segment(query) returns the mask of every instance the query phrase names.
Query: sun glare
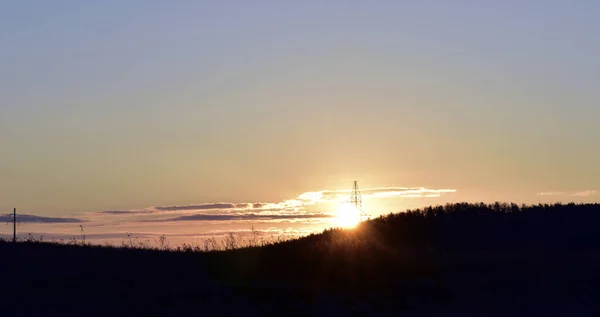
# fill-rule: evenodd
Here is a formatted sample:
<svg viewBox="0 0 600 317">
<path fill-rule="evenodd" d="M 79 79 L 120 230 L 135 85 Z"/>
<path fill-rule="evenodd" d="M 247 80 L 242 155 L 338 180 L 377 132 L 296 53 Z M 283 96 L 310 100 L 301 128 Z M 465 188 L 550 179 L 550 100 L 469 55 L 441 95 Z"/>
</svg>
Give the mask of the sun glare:
<svg viewBox="0 0 600 317">
<path fill-rule="evenodd" d="M 358 211 L 354 206 L 348 203 L 340 203 L 337 208 L 337 213 L 335 218 L 335 222 L 337 226 L 345 228 L 352 228 L 356 226 L 360 221 Z"/>
</svg>

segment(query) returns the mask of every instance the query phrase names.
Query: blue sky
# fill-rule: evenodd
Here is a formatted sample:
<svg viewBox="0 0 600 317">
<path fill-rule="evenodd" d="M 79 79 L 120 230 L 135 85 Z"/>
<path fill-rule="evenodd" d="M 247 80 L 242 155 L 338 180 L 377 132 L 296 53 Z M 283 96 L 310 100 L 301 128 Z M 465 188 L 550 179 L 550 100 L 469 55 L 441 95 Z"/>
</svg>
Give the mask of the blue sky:
<svg viewBox="0 0 600 317">
<path fill-rule="evenodd" d="M 431 190 L 455 189 L 438 197 L 395 197 L 371 202 L 375 214 L 449 201 L 510 201 L 521 202 L 594 200 L 600 177 L 600 129 L 596 128 L 600 113 L 600 40 L 599 3 L 595 1 L 233 1 L 225 3 L 190 1 L 14 1 L 0 4 L 0 179 L 0 208 L 9 211 L 17 205 L 23 212 L 48 217 L 75 217 L 107 210 L 136 210 L 158 206 L 187 205 L 221 202 L 267 202 L 276 204 L 309 192 L 347 189 L 356 178 L 364 188 L 425 188 Z"/>
</svg>

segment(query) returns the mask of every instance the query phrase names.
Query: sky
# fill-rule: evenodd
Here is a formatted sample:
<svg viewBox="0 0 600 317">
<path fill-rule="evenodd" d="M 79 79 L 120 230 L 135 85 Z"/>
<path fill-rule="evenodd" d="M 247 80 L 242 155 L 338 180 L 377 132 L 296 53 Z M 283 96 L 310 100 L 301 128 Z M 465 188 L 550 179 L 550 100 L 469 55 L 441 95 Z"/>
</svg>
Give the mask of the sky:
<svg viewBox="0 0 600 317">
<path fill-rule="evenodd" d="M 423 206 L 462 201 L 534 203 L 562 201 L 597 202 L 596 190 L 600 190 L 600 58 L 600 1 L 484 1 L 226 1 L 21 1 L 0 2 L 0 212 L 7 215 L 15 206 L 24 216 L 19 231 L 67 237 L 85 232 L 97 238 L 120 237 L 127 231 L 152 238 L 162 233 L 183 238 L 246 230 L 254 226 L 266 234 L 315 232 L 327 226 L 356 179 L 363 190 L 365 211 L 372 216 Z M 0 226 L 0 234 L 11 232 L 10 226 Z"/>
</svg>

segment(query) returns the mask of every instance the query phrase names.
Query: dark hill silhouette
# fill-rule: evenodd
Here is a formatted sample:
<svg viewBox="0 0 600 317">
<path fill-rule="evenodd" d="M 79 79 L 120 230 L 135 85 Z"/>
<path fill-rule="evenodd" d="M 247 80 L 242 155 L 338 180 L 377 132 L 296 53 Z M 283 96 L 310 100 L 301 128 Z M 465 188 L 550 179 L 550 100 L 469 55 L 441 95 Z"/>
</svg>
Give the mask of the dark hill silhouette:
<svg viewBox="0 0 600 317">
<path fill-rule="evenodd" d="M 5 273 L 1 289 L 3 316 L 106 316 L 184 316 L 197 315 L 226 316 L 243 314 L 248 316 L 293 315 L 362 315 L 366 316 L 426 314 L 460 316 L 528 315 L 592 316 L 600 314 L 598 283 L 600 279 L 600 231 L 596 228 L 600 218 L 600 204 L 561 204 L 526 206 L 498 203 L 489 205 L 460 203 L 390 214 L 363 223 L 354 230 L 333 229 L 299 239 L 261 247 L 251 247 L 225 251 L 201 252 L 178 252 L 38 243 L 0 243 L 0 271 Z"/>
</svg>

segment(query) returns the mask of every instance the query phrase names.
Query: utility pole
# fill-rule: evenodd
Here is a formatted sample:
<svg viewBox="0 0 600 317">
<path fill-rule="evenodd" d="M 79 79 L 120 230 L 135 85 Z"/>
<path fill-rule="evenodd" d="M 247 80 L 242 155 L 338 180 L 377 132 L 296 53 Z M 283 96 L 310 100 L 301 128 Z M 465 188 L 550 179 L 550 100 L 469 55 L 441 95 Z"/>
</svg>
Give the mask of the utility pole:
<svg viewBox="0 0 600 317">
<path fill-rule="evenodd" d="M 13 243 L 15 243 L 17 242 L 16 233 L 17 216 L 16 215 L 16 208 L 14 208 L 13 213 Z"/>
</svg>

